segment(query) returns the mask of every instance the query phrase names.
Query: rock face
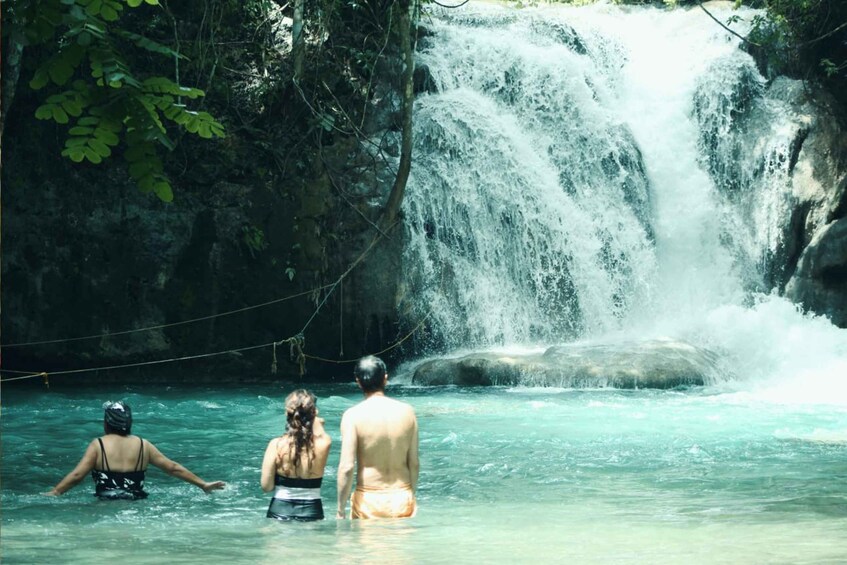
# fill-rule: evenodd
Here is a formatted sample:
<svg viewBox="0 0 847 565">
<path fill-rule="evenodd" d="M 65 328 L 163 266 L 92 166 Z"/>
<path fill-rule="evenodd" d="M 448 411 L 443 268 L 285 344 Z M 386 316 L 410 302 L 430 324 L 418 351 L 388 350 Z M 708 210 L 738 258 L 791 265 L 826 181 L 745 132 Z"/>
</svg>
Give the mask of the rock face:
<svg viewBox="0 0 847 565">
<path fill-rule="evenodd" d="M 351 141 L 342 139 L 324 146 L 321 155 L 302 154 L 303 172 L 282 177 L 251 136 L 233 133 L 219 145 L 194 143 L 186 148 L 185 175 L 173 175 L 175 202 L 166 204 L 137 190 L 116 158 L 97 166 L 76 166 L 59 156 L 61 139 L 50 126 L 33 119 L 34 102 L 20 95 L 5 130 L 3 158 L 3 281 L 2 337 L 3 345 L 89 336 L 100 338 L 3 348 L 3 368 L 53 372 L 208 354 L 275 342 L 298 334 L 307 324 L 304 353 L 329 359 L 348 358 L 383 349 L 396 340 L 396 277 L 402 245 L 397 229 L 362 257 L 376 233 L 362 216 L 375 217 L 383 198 L 372 186 L 391 186 L 365 177 L 351 160 L 361 153 Z M 206 380 L 206 375 L 228 382 L 298 376 L 299 364 L 290 362 L 287 344 L 277 351 L 277 376 L 272 376 L 272 347 L 140 369 L 79 374 L 66 382 L 92 379 L 97 381 Z M 340 366 L 311 360 L 306 366 L 310 378 L 335 376 Z M 356 268 L 335 288 L 328 287 L 356 261 Z M 335 183 L 345 187 L 350 202 L 341 201 Z M 263 308 L 249 307 L 277 300 Z M 152 326 L 150 331 L 125 332 Z"/>
<path fill-rule="evenodd" d="M 780 77 L 765 82 L 751 64 L 734 78 L 728 93 L 714 102 L 714 92 L 703 86 L 696 99 L 695 116 L 699 119 L 704 162 L 723 197 L 745 217 L 745 226 L 734 225 L 725 235 L 726 242 L 748 240 L 738 247 L 740 254 L 751 256 L 761 272 L 762 280 L 748 281 L 753 286 L 762 285 L 765 292 L 773 290 L 802 305 L 807 310 L 830 317 L 834 323 L 847 328 L 847 260 L 838 250 L 844 246 L 844 229 L 835 224 L 847 217 L 847 123 L 842 108 L 826 93 L 801 81 Z M 777 121 L 783 125 L 777 129 L 772 126 Z"/>
<path fill-rule="evenodd" d="M 422 385 L 496 386 L 550 386 L 574 388 L 668 389 L 683 386 L 702 385 L 712 381 L 717 373 L 717 355 L 683 342 L 665 340 L 649 341 L 594 345 L 563 345 L 550 347 L 542 353 L 513 355 L 483 352 L 452 359 L 436 359 L 424 362 L 415 369 L 411 382 Z"/>
<path fill-rule="evenodd" d="M 786 289 L 786 295 L 794 301 L 819 314 L 826 315 L 836 324 L 842 327 L 847 327 L 847 218 L 842 218 L 827 225 L 818 232 L 801 256 L 794 277 L 790 280 Z"/>
<path fill-rule="evenodd" d="M 804 126 L 798 129 L 790 157 L 791 209 L 785 222 L 781 245 L 783 253 L 776 255 L 783 275 L 772 282 L 791 300 L 802 304 L 807 310 L 830 317 L 838 326 L 847 327 L 847 258 L 843 251 L 845 229 L 834 225 L 847 216 L 847 130 L 843 117 L 830 99 L 818 92 L 814 98 L 801 82 L 778 79 L 767 90 L 773 99 L 787 103 Z"/>
</svg>

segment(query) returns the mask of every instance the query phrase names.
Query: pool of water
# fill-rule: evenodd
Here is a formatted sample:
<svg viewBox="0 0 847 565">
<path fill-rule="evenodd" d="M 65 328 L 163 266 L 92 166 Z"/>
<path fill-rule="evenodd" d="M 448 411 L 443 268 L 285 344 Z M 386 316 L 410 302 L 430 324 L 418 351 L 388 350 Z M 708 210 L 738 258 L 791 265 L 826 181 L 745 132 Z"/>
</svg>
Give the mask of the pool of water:
<svg viewBox="0 0 847 565">
<path fill-rule="evenodd" d="M 825 563 L 847 560 L 847 406 L 765 401 L 751 395 L 708 388 L 665 392 L 604 390 L 419 388 L 394 385 L 388 392 L 415 405 L 421 430 L 421 469 L 418 516 L 412 520 L 362 523 L 331 519 L 312 524 L 285 524 L 264 519 L 268 498 L 259 487 L 260 463 L 267 440 L 282 431 L 283 396 L 293 385 L 241 388 L 133 388 L 114 390 L 4 390 L 2 424 L 2 558 L 5 563 L 64 562 L 199 562 L 269 563 L 287 559 L 314 559 L 324 562 L 417 562 L 571 560 L 578 562 Z M 139 502 L 100 502 L 93 498 L 90 479 L 59 499 L 42 495 L 76 464 L 87 443 L 101 431 L 101 401 L 124 398 L 134 407 L 136 433 L 153 441 L 162 451 L 208 480 L 226 480 L 228 489 L 208 495 L 151 467 L 146 484 L 151 497 Z M 325 508 L 333 516 L 341 413 L 361 398 L 353 385 L 315 385 L 319 406 L 334 440 L 323 489 Z"/>
</svg>

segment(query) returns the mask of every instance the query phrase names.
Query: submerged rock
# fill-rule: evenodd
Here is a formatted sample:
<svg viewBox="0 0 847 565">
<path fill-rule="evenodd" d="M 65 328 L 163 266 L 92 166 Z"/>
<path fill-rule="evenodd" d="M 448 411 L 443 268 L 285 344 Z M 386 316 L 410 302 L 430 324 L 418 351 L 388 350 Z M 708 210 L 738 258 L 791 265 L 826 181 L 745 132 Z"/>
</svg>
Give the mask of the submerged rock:
<svg viewBox="0 0 847 565">
<path fill-rule="evenodd" d="M 591 345 L 570 344 L 550 347 L 542 353 L 528 354 L 512 354 L 488 352 L 475 353 L 458 358 L 429 360 L 419 365 L 413 373 L 412 383 L 422 385 L 499 386 L 553 386 L 575 388 L 667 389 L 681 386 L 702 385 L 710 381 L 717 369 L 717 356 L 709 351 L 683 342 L 670 340 L 650 340 L 646 341 Z"/>
</svg>

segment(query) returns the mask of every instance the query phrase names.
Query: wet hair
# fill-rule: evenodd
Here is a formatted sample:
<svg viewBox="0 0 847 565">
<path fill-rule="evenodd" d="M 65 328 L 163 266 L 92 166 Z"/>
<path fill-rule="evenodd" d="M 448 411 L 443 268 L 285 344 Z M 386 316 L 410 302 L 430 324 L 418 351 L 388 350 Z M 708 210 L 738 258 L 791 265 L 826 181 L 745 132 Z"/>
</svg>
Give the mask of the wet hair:
<svg viewBox="0 0 847 565">
<path fill-rule="evenodd" d="M 313 426 L 317 412 L 315 395 L 309 391 L 304 389 L 298 389 L 289 394 L 285 401 L 286 418 L 287 418 L 286 435 L 289 439 L 288 446 L 288 451 L 293 473 L 296 477 L 296 470 L 305 451 L 308 460 L 308 467 L 311 467 L 314 457 L 314 441 Z M 278 454 L 278 461 L 281 461 L 281 454 Z"/>
<path fill-rule="evenodd" d="M 387 373 L 387 368 L 384 362 L 380 358 L 371 355 L 362 358 L 358 361 L 354 369 L 354 376 L 358 381 L 363 391 L 367 393 L 384 390 Z"/>
<path fill-rule="evenodd" d="M 104 412 L 104 422 L 107 434 L 115 434 L 125 436 L 130 435 L 132 424 L 132 414 L 130 406 L 122 401 L 108 401 L 103 404 Z"/>
</svg>

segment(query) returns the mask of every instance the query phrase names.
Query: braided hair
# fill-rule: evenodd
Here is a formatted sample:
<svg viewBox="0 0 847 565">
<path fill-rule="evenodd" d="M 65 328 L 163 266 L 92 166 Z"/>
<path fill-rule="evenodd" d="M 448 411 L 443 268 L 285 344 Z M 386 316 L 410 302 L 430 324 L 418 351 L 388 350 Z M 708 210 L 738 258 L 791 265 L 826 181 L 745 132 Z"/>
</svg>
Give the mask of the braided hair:
<svg viewBox="0 0 847 565">
<path fill-rule="evenodd" d="M 292 474 L 296 476 L 296 471 L 304 451 L 308 459 L 308 467 L 310 468 L 314 459 L 314 437 L 313 426 L 317 412 L 315 395 L 306 389 L 298 389 L 289 394 L 285 402 L 285 406 L 287 422 L 285 435 L 288 439 L 288 451 Z M 282 454 L 278 453 L 278 461 L 282 459 Z"/>
</svg>

